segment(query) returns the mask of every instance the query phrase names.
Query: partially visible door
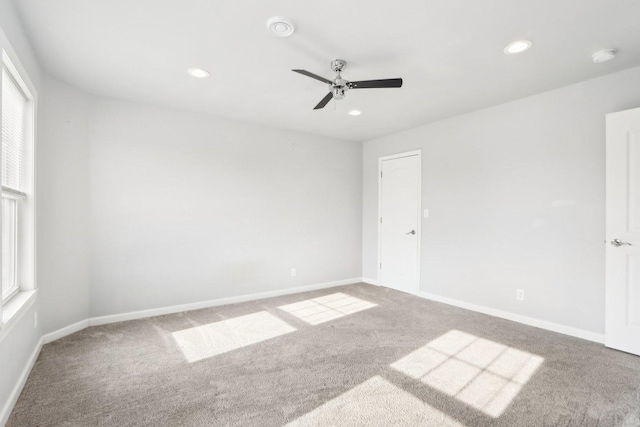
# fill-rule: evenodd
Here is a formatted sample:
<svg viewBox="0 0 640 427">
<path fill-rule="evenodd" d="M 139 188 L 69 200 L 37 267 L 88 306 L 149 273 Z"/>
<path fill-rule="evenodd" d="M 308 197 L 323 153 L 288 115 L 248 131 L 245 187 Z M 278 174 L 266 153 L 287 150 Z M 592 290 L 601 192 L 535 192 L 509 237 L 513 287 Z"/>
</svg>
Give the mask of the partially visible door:
<svg viewBox="0 0 640 427">
<path fill-rule="evenodd" d="M 416 293 L 419 289 L 419 247 L 420 237 L 419 223 L 420 197 L 420 175 L 421 161 L 419 152 L 413 152 L 387 157 L 380 159 L 380 208 L 379 275 L 380 285 L 407 292 Z"/>
<path fill-rule="evenodd" d="M 607 115 L 606 166 L 606 291 L 606 317 L 605 346 L 640 355 L 640 108 Z"/>
</svg>

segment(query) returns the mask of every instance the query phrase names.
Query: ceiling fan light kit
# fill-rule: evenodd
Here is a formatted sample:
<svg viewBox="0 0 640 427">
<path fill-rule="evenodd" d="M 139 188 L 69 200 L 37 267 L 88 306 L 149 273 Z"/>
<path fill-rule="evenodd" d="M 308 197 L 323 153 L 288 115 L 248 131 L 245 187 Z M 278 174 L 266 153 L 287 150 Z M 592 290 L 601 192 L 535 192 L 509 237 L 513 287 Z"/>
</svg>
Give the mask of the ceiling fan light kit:
<svg viewBox="0 0 640 427">
<path fill-rule="evenodd" d="M 335 59 L 330 63 L 331 69 L 337 74 L 333 81 L 317 75 L 305 70 L 299 69 L 291 70 L 300 74 L 313 78 L 329 85 L 330 92 L 315 106 L 314 110 L 321 109 L 325 107 L 328 102 L 332 99 L 340 100 L 344 98 L 348 90 L 353 89 L 380 88 L 401 88 L 403 82 L 401 78 L 377 80 L 359 81 L 352 82 L 342 78 L 341 73 L 345 68 L 347 64 L 346 60 L 339 59 Z"/>
</svg>

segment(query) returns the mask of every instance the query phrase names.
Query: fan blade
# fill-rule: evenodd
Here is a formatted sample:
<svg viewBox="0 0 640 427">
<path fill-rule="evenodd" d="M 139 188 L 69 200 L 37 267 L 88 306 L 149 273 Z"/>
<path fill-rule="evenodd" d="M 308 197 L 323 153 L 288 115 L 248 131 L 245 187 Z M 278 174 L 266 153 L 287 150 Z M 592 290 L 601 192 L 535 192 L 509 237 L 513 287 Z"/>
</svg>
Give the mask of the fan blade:
<svg viewBox="0 0 640 427">
<path fill-rule="evenodd" d="M 325 78 L 312 73 L 305 70 L 295 69 L 291 71 L 293 71 L 301 74 L 315 79 L 328 84 L 333 84 L 333 82 Z"/>
<path fill-rule="evenodd" d="M 403 82 L 402 78 L 394 78 L 396 79 L 391 79 L 373 80 L 363 81 L 349 82 L 349 88 L 352 89 L 377 88 L 397 88 L 402 87 Z"/>
<path fill-rule="evenodd" d="M 314 108 L 314 110 L 320 109 L 324 108 L 327 104 L 332 98 L 333 96 L 332 92 L 329 92 Z"/>
</svg>

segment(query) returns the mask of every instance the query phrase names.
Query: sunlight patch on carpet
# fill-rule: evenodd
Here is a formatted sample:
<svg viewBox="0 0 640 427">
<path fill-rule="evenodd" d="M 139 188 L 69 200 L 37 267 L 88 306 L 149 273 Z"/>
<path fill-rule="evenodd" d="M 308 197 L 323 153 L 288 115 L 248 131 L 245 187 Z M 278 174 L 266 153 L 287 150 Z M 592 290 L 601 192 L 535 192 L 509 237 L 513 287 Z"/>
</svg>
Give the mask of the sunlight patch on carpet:
<svg viewBox="0 0 640 427">
<path fill-rule="evenodd" d="M 286 425 L 286 427 L 325 426 L 356 426 L 379 427 L 400 426 L 425 426 L 464 427 L 461 423 L 429 405 L 413 395 L 401 389 L 379 376 L 376 376 L 368 380 Z"/>
<path fill-rule="evenodd" d="M 452 330 L 437 338 L 394 363 L 391 367 L 431 387 L 455 398 L 495 418 L 501 415 L 544 361 L 542 357 L 460 331 Z"/>
<path fill-rule="evenodd" d="M 335 293 L 326 296 L 302 301 L 278 307 L 280 309 L 312 325 L 316 325 L 322 323 L 339 318 L 377 306 L 378 305 L 343 293 Z"/>
<path fill-rule="evenodd" d="M 184 354 L 186 360 L 190 363 L 221 354 L 253 344 L 296 331 L 297 329 L 275 316 L 265 311 L 255 313 L 205 325 L 195 327 L 175 332 L 172 334 L 175 341 Z"/>
</svg>

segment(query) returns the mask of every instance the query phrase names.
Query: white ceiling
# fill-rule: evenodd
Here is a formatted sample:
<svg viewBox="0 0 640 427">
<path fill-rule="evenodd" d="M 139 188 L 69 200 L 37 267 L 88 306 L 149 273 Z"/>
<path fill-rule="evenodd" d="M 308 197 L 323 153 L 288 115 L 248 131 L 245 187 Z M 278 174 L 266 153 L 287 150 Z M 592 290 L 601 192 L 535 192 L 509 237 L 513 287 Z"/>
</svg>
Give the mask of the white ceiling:
<svg viewBox="0 0 640 427">
<path fill-rule="evenodd" d="M 640 61 L 640 2 L 636 0 L 381 0 L 353 1 L 249 0 L 233 1 L 205 0 L 21 0 L 16 2 L 41 62 L 50 73 L 91 93 L 161 105 L 208 112 L 224 117 L 352 140 L 364 140 L 639 65 Z M 349 61 L 343 78 L 357 80 L 403 77 L 403 88 L 348 91 L 346 101 L 333 101 L 323 110 L 311 110 L 328 91 L 325 84 L 289 71 L 298 67 L 332 79 L 329 63 L 335 57 Z M 298 28 L 290 38 L 276 38 L 266 30 L 266 20 L 273 15 L 290 16 Z M 521 38 L 533 40 L 535 46 L 525 53 L 507 56 L 502 51 L 509 42 Z M 609 63 L 593 64 L 590 55 L 599 49 L 618 48 L 619 56 Z M 201 67 L 211 72 L 211 77 L 202 81 L 186 75 L 187 67 Z M 360 117 L 348 116 L 346 111 L 356 108 L 364 111 Z"/>
</svg>

